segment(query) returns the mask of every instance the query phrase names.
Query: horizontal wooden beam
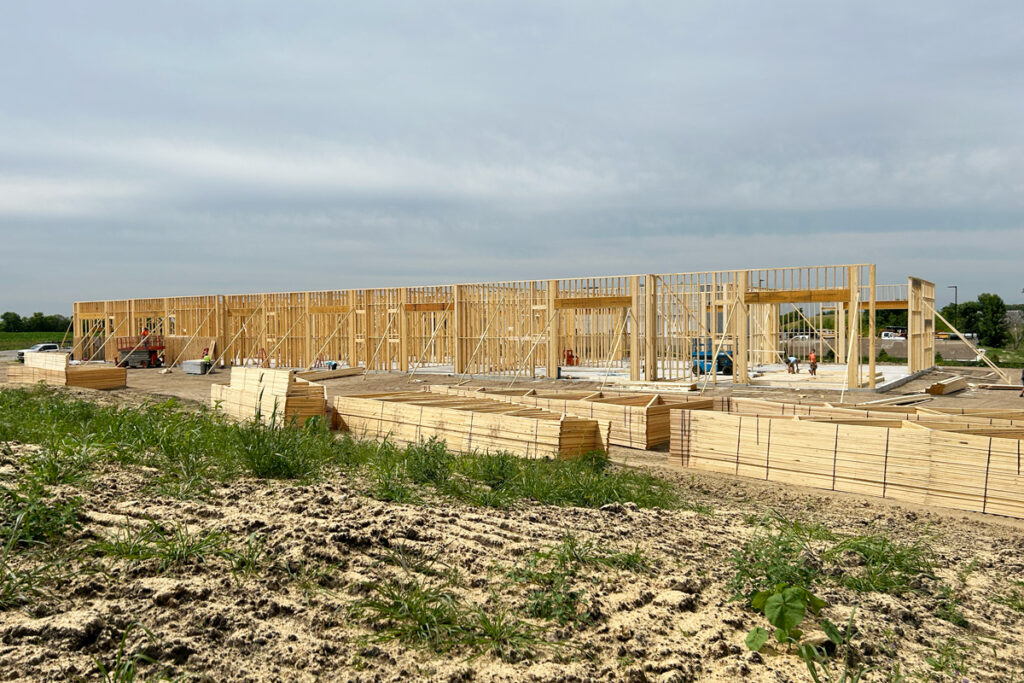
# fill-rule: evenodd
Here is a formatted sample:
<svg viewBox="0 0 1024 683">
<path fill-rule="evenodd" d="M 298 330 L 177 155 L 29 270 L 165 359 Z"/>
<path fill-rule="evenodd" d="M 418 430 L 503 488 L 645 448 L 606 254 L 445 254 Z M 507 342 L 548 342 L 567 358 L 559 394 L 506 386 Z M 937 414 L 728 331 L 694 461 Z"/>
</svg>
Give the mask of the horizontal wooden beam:
<svg viewBox="0 0 1024 683">
<path fill-rule="evenodd" d="M 830 289 L 798 289 L 776 290 L 754 290 L 745 292 L 743 301 L 747 304 L 774 304 L 797 303 L 824 303 L 846 301 L 850 300 L 850 288 L 832 288 Z"/>
<path fill-rule="evenodd" d="M 319 306 L 310 306 L 308 310 L 309 314 L 343 314 L 347 313 L 351 310 L 351 306 L 342 305 L 326 306 L 323 305 Z"/>
<path fill-rule="evenodd" d="M 609 308 L 627 308 L 631 306 L 631 296 L 595 296 L 593 297 L 568 297 L 555 299 L 555 309 L 561 309 Z"/>
<path fill-rule="evenodd" d="M 435 302 L 433 303 L 409 303 L 405 304 L 405 310 L 408 312 L 441 312 L 452 309 L 453 305 L 451 302 Z"/>
<path fill-rule="evenodd" d="M 876 301 L 875 306 L 876 310 L 907 310 L 909 307 L 909 302 L 905 300 L 902 301 L 896 300 L 894 301 Z M 860 310 L 866 310 L 870 308 L 870 302 L 862 302 L 860 304 Z"/>
</svg>

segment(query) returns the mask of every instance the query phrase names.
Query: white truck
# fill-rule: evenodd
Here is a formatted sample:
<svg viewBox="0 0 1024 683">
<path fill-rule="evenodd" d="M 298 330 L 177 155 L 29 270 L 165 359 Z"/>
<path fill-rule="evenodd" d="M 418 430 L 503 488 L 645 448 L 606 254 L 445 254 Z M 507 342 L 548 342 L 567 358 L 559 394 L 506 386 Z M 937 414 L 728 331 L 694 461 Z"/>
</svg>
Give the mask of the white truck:
<svg viewBox="0 0 1024 683">
<path fill-rule="evenodd" d="M 17 350 L 17 358 L 18 362 L 24 362 L 24 354 L 28 352 L 56 352 L 60 351 L 60 346 L 58 343 L 49 342 L 45 343 L 38 343 L 27 349 Z"/>
</svg>

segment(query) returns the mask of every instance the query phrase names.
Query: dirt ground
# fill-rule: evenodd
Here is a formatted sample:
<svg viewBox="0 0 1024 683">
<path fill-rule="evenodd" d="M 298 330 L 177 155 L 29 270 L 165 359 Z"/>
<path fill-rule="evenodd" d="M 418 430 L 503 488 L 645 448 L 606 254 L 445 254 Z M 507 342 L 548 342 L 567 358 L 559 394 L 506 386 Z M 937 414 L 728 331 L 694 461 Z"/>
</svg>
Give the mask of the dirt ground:
<svg viewBox="0 0 1024 683">
<path fill-rule="evenodd" d="M 0 680 L 22 681 L 95 679 L 97 658 L 108 662 L 128 625 L 138 621 L 153 633 L 132 632 L 127 646 L 160 661 L 169 675 L 208 681 L 522 681 L 806 681 L 807 668 L 792 652 L 770 649 L 752 654 L 743 643 L 749 629 L 765 620 L 730 598 L 731 557 L 756 531 L 755 519 L 771 513 L 822 525 L 842 535 L 882 533 L 900 542 L 928 541 L 936 556 L 935 580 L 949 586 L 966 625 L 943 620 L 934 592 L 920 591 L 899 597 L 832 586 L 820 593 L 830 604 L 822 614 L 843 625 L 856 607 L 857 649 L 871 671 L 864 680 L 1024 681 L 1024 614 L 1005 603 L 1024 576 L 1024 521 L 895 504 L 888 501 L 671 468 L 664 452 L 616 450 L 617 461 L 653 467 L 705 510 L 648 510 L 625 504 L 588 509 L 519 504 L 508 511 L 437 501 L 414 505 L 381 502 L 360 494 L 358 483 L 341 476 L 312 486 L 244 479 L 216 490 L 202 501 L 155 496 L 147 487 L 148 472 L 137 469 L 110 469 L 80 489 L 62 487 L 59 496 L 83 495 L 83 526 L 74 542 L 85 543 L 154 522 L 222 533 L 240 548 L 250 537 L 263 539 L 262 571 L 236 574 L 223 559 L 166 572 L 154 563 L 85 562 L 66 589 L 28 610 L 0 612 Z M 558 545 L 568 533 L 610 551 L 640 551 L 654 563 L 650 573 L 591 567 L 574 578 L 570 587 L 585 594 L 592 621 L 553 629 L 532 658 L 439 654 L 393 642 L 375 642 L 375 631 L 350 611 L 353 604 L 390 579 L 445 583 L 459 600 L 497 614 L 501 605 L 521 616 L 527 595 L 511 577 L 539 553 Z M 226 381 L 226 374 L 198 377 L 129 370 L 129 389 L 111 392 L 73 391 L 77 395 L 130 405 L 167 395 L 206 403 L 211 382 Z M 332 395 L 398 390 L 422 385 L 393 374 L 326 381 Z M 1024 406 L 1014 392 L 972 391 L 934 400 L 933 405 Z M 0 460 L 0 475 L 17 471 L 34 445 L 18 445 Z M 742 394 L 794 398 L 795 391 L 757 389 Z M 910 394 L 944 375 L 937 373 L 898 390 Z M 453 377 L 423 376 L 424 383 L 452 383 Z M 565 382 L 545 381 L 522 386 L 565 386 Z"/>
</svg>

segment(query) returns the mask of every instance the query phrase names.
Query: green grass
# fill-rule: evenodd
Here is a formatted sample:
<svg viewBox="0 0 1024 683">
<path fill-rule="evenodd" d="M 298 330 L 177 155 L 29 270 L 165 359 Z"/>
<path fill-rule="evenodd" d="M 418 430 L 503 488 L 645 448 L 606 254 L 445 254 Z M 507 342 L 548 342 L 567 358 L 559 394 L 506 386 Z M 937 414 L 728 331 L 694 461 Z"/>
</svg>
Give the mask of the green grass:
<svg viewBox="0 0 1024 683">
<path fill-rule="evenodd" d="M 234 565 L 235 554 L 227 550 L 227 536 L 221 531 L 191 531 L 184 525 L 180 523 L 171 528 L 166 528 L 151 519 L 147 527 L 136 529 L 127 522 L 118 530 L 91 544 L 88 549 L 94 554 L 119 558 L 132 562 L 142 562 L 155 559 L 159 561 L 159 572 L 188 565 L 203 564 L 214 558 L 230 559 Z"/>
<path fill-rule="evenodd" d="M 928 541 L 920 539 L 911 543 L 897 542 L 882 534 L 843 537 L 821 526 L 772 516 L 753 520 L 758 526 L 752 538 L 730 558 L 735 572 L 728 585 L 735 599 L 749 599 L 760 591 L 772 591 L 782 584 L 808 589 L 827 583 L 839 584 L 857 592 L 874 592 L 898 595 L 910 592 L 927 590 L 926 580 L 934 581 L 934 557 Z M 950 621 L 958 622 L 954 594 L 942 593 Z"/>
<path fill-rule="evenodd" d="M 151 482 L 158 492 L 179 497 L 205 496 L 216 484 L 243 476 L 308 482 L 324 478 L 342 469 L 358 474 L 367 481 L 366 492 L 378 499 L 403 503 L 418 503 L 429 493 L 473 505 L 506 508 L 521 500 L 564 506 L 599 507 L 606 504 L 631 502 L 642 508 L 692 507 L 670 483 L 644 471 L 613 468 L 605 454 L 593 453 L 566 460 L 526 459 L 502 453 L 453 454 L 435 440 L 402 448 L 388 442 L 362 442 L 333 434 L 321 420 L 310 420 L 303 428 L 292 428 L 272 418 L 270 425 L 254 421 L 232 423 L 209 409 L 189 410 L 174 401 L 128 408 L 96 405 L 43 387 L 0 391 L 0 442 L 12 440 L 50 445 L 51 456 L 39 456 L 40 476 L 50 483 L 71 482 L 86 476 L 89 467 L 105 462 L 144 465 L 160 472 Z"/>
<path fill-rule="evenodd" d="M 63 336 L 63 332 L 0 332 L 0 351 L 15 350 L 19 350 L 28 348 L 37 343 L 51 342 L 60 343 Z"/>
</svg>

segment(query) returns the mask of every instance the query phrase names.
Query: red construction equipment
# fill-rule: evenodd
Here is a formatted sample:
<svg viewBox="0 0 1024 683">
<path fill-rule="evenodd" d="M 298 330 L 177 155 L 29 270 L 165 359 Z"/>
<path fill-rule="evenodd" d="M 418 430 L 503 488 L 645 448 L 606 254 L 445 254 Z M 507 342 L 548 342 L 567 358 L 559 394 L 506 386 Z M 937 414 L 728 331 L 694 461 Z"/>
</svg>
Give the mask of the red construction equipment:
<svg viewBox="0 0 1024 683">
<path fill-rule="evenodd" d="M 138 336 L 115 337 L 115 342 L 118 353 L 118 365 L 122 367 L 158 367 L 162 366 L 165 347 L 163 336 L 145 333 Z"/>
</svg>

